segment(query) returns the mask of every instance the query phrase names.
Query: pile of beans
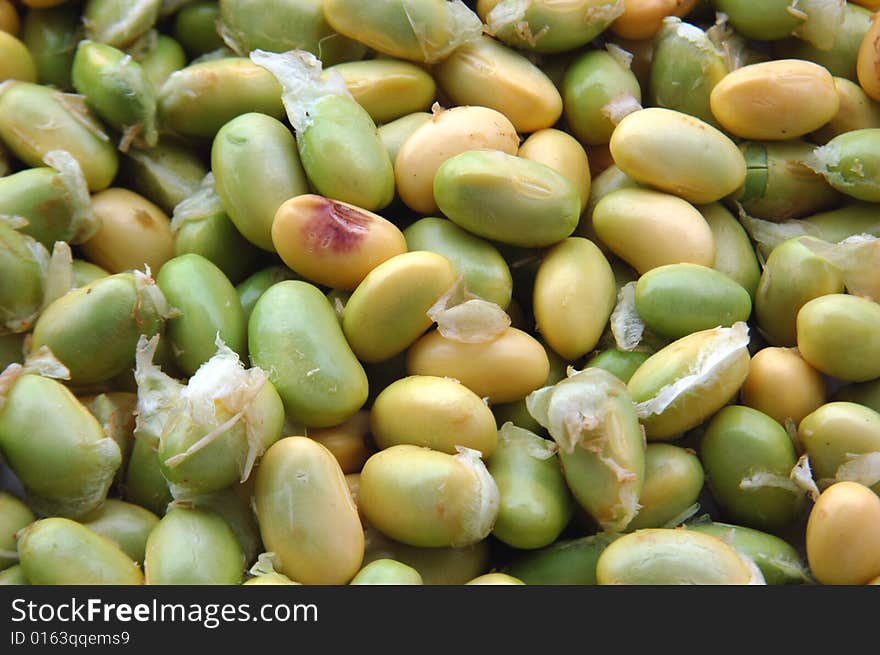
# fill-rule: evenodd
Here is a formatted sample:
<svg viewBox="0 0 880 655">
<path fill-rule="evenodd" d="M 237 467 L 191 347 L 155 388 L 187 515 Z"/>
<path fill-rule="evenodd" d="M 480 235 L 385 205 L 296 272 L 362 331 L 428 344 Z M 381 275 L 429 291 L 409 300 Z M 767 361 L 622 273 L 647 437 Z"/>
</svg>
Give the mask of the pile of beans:
<svg viewBox="0 0 880 655">
<path fill-rule="evenodd" d="M 478 0 L 0 0 L 0 584 L 879 584 L 880 566 L 880 25 L 878 0 Z"/>
</svg>

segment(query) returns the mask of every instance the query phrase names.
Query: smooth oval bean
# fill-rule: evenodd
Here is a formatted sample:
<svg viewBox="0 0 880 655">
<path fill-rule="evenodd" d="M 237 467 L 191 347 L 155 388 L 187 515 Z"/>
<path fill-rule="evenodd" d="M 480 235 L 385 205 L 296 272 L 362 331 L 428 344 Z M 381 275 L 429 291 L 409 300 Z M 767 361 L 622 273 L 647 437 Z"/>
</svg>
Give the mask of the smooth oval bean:
<svg viewBox="0 0 880 655">
<path fill-rule="evenodd" d="M 340 74 L 353 97 L 368 113 L 376 124 L 385 123 L 415 112 L 424 112 L 431 106 L 436 94 L 436 85 L 431 74 L 421 67 L 409 62 L 390 59 L 377 59 L 342 63 L 326 68 Z"/>
<path fill-rule="evenodd" d="M 661 29 L 663 19 L 672 15 L 680 17 L 687 15 L 697 4 L 697 0 L 623 0 L 624 9 L 623 14 L 611 24 L 611 30 L 622 37 L 635 40 L 650 40 Z"/>
<path fill-rule="evenodd" d="M 497 439 L 495 419 L 492 412 L 479 396 L 457 381 L 433 376 L 408 376 L 392 383 L 375 398 L 370 414 L 371 432 L 378 448 L 382 449 L 401 444 L 420 446 L 455 455 L 457 445 L 479 451 L 484 458 L 491 457 L 496 447 Z"/>
<path fill-rule="evenodd" d="M 496 572 L 494 573 L 485 574 L 467 582 L 466 585 L 524 585 L 524 582 L 508 574 Z"/>
<path fill-rule="evenodd" d="M 157 452 L 143 439 L 135 439 L 124 478 L 123 495 L 124 500 L 138 505 L 147 509 L 160 517 L 164 515 L 168 505 L 173 499 L 167 483 L 162 474 Z"/>
<path fill-rule="evenodd" d="M 456 548 L 423 548 L 411 546 L 389 539 L 373 528 L 367 528 L 365 532 L 366 542 L 365 563 L 384 558 L 402 562 L 417 570 L 421 576 L 425 585 L 460 585 L 488 570 L 489 551 L 486 539 L 473 545 Z"/>
<path fill-rule="evenodd" d="M 267 451 L 257 472 L 255 492 L 255 505 L 263 542 L 267 550 L 276 554 L 278 571 L 304 584 L 344 584 L 350 581 L 361 567 L 364 555 L 364 539 L 362 525 L 341 469 L 330 451 L 316 442 L 304 437 L 289 437 L 279 441 Z"/>
<path fill-rule="evenodd" d="M 390 160 L 394 166 L 399 151 L 404 143 L 417 129 L 431 120 L 433 114 L 426 112 L 415 112 L 379 126 L 377 128 L 379 136 L 389 156 Z"/>
<path fill-rule="evenodd" d="M 749 372 L 740 391 L 740 399 L 743 404 L 770 416 L 784 426 L 789 419 L 798 425 L 803 418 L 826 403 L 826 388 L 824 379 L 818 371 L 804 361 L 796 349 L 776 347 L 764 347 L 751 358 Z"/>
<path fill-rule="evenodd" d="M 33 83 L 37 83 L 37 71 L 32 57 L 25 44 L 9 32 L 0 30 L 0 82 L 8 80 L 17 80 Z"/>
<path fill-rule="evenodd" d="M 516 246 L 537 247 L 552 245 L 568 237 L 577 225 L 580 213 L 580 194 L 567 178 L 548 166 L 496 150 L 474 150 L 457 155 L 447 160 L 438 168 L 434 181 L 434 197 L 441 211 L 456 224 L 478 236 Z"/>
<path fill-rule="evenodd" d="M 32 55 L 40 83 L 53 86 L 61 90 L 71 89 L 71 68 L 77 44 L 82 36 L 82 25 L 80 21 L 80 12 L 78 8 L 66 3 L 61 6 L 43 9 L 31 9 L 23 15 L 21 38 Z"/>
<path fill-rule="evenodd" d="M 815 368 L 824 373 L 847 381 L 862 382 L 880 377 L 880 305 L 865 298 L 837 293 L 816 298 L 803 305 L 797 315 L 797 345 L 802 357 Z"/>
<path fill-rule="evenodd" d="M 272 236 L 273 220 L 280 206 L 288 199 L 308 192 L 308 183 L 298 154 L 296 141 L 288 129 L 278 120 L 260 113 L 247 113 L 231 120 L 219 130 L 213 142 L 211 152 L 212 170 L 215 176 L 215 186 L 226 213 L 241 233 L 256 246 L 271 252 L 275 251 Z M 260 165 L 266 161 L 272 161 L 270 166 Z"/>
<path fill-rule="evenodd" d="M 519 132 L 529 133 L 552 127 L 560 118 L 563 108 L 562 97 L 549 77 L 523 55 L 488 36 L 482 36 L 459 47 L 449 56 L 432 68 L 432 72 L 442 89 L 455 104 L 462 106 L 483 106 L 495 109 L 507 117 Z"/>
<path fill-rule="evenodd" d="M 0 278 L 0 333 L 25 333 L 30 331 L 42 308 L 44 293 L 44 276 L 42 267 L 47 253 L 34 240 L 0 221 L 0 269 L 4 273 Z"/>
<path fill-rule="evenodd" d="M 145 582 L 149 585 L 221 585 L 240 584 L 244 572 L 245 558 L 232 530 L 218 515 L 208 511 L 179 507 L 171 510 L 165 515 L 151 532 L 147 541 L 144 565 Z"/>
<path fill-rule="evenodd" d="M 567 361 L 573 361 L 593 350 L 598 343 L 616 303 L 617 290 L 612 269 L 602 252 L 589 240 L 579 237 L 570 237 L 552 248 L 542 260 L 535 278 L 533 293 L 533 308 L 537 329 L 547 344 Z"/>
<path fill-rule="evenodd" d="M 144 585 L 144 577 L 138 565 L 113 542 L 86 527 L 66 518 L 52 517 L 35 522 L 21 533 L 18 542 L 18 549 L 22 572 L 31 585 Z"/>
<path fill-rule="evenodd" d="M 192 58 L 194 58 L 223 47 L 224 42 L 217 29 L 217 25 L 220 14 L 220 9 L 217 2 L 210 0 L 198 0 L 182 7 L 175 13 L 173 32 L 176 39 L 186 50 Z"/>
<path fill-rule="evenodd" d="M 859 85 L 847 79 L 835 76 L 834 81 L 840 104 L 837 114 L 824 126 L 812 134 L 812 138 L 818 143 L 823 144 L 844 133 L 855 130 L 873 128 L 880 128 L 880 107 L 875 101 L 868 97 Z"/>
<path fill-rule="evenodd" d="M 452 264 L 444 257 L 435 253 L 415 251 L 394 256 L 374 268 L 356 288 L 345 307 L 342 324 L 343 331 L 353 352 L 362 361 L 373 363 L 387 360 L 407 349 L 431 326 L 432 321 L 427 312 L 455 282 L 456 272 Z"/>
<path fill-rule="evenodd" d="M 617 166 L 636 181 L 679 196 L 692 203 L 704 204 L 717 201 L 735 191 L 742 185 L 746 175 L 746 162 L 736 144 L 722 132 L 696 117 L 669 109 L 653 107 L 630 113 L 615 128 L 609 143 L 611 153 Z"/>
<path fill-rule="evenodd" d="M 638 368 L 652 354 L 648 352 L 633 352 L 614 349 L 609 349 L 599 353 L 586 362 L 585 368 L 589 368 L 594 367 L 601 368 L 613 374 L 626 384 Z"/>
<path fill-rule="evenodd" d="M 245 356 L 247 345 L 247 325 L 243 310 L 234 287 L 221 270 L 205 258 L 195 254 L 186 254 L 171 259 L 162 267 L 157 278 L 157 284 L 167 299 L 181 314 L 170 319 L 167 325 L 167 335 L 170 340 L 174 361 L 185 375 L 193 375 L 200 366 L 211 358 L 216 352 L 215 339 L 219 336 L 228 347 L 241 356 Z"/>
<path fill-rule="evenodd" d="M 236 290 L 246 318 L 249 319 L 255 305 L 264 292 L 279 282 L 299 278 L 285 266 L 269 266 L 254 273 L 236 286 Z"/>
<path fill-rule="evenodd" d="M 353 291 L 373 269 L 390 258 L 407 252 L 407 244 L 403 234 L 395 225 L 378 215 L 350 204 L 311 194 L 302 194 L 283 202 L 276 212 L 271 228 L 273 245 L 284 262 L 293 270 L 312 282 L 337 289 Z"/>
<path fill-rule="evenodd" d="M 770 484 L 771 478 L 788 480 L 789 474 L 797 462 L 797 456 L 790 438 L 783 427 L 771 417 L 748 407 L 728 406 L 720 410 L 708 424 L 700 445 L 700 457 L 706 472 L 708 486 L 723 512 L 735 522 L 759 529 L 776 530 L 790 524 L 797 519 L 805 504 L 803 494 L 797 487 L 785 488 Z"/>
<path fill-rule="evenodd" d="M 803 136 L 821 127 L 835 116 L 839 108 L 839 101 L 832 76 L 824 67 L 804 60 L 786 59 L 747 65 L 729 73 L 713 89 L 710 98 L 712 113 L 725 130 L 739 137 L 758 140 L 784 140 Z"/>
<path fill-rule="evenodd" d="M 863 37 L 857 56 L 857 79 L 864 92 L 874 100 L 880 101 L 880 81 L 877 77 L 877 67 L 880 60 L 880 44 L 878 44 L 878 36 L 880 36 L 880 21 L 876 21 L 876 13 L 875 18 L 872 22 L 870 27 Z"/>
<path fill-rule="evenodd" d="M 321 290 L 305 282 L 291 280 L 277 283 L 264 293 L 257 302 L 250 316 L 248 327 L 248 341 L 251 363 L 269 372 L 271 381 L 281 397 L 289 417 L 313 427 L 326 427 L 337 425 L 351 416 L 364 405 L 368 394 L 368 382 L 365 372 L 346 341 L 333 308 Z"/>
<path fill-rule="evenodd" d="M 315 101 L 308 114 L 311 123 L 297 134 L 297 142 L 301 160 L 310 183 L 320 194 L 373 211 L 386 207 L 393 200 L 395 189 L 394 168 L 371 117 L 352 97 L 345 95 L 327 95 Z M 345 166 L 340 166 L 338 158 L 341 152 L 346 153 Z"/>
<path fill-rule="evenodd" d="M 187 56 L 183 48 L 177 41 L 165 34 L 158 34 L 155 43 L 144 52 L 140 53 L 135 52 L 131 53 L 137 59 L 154 88 L 158 92 L 171 74 L 187 66 Z"/>
<path fill-rule="evenodd" d="M 810 512 L 806 530 L 806 552 L 810 568 L 817 581 L 823 584 L 846 585 L 864 584 L 880 574 L 880 498 L 866 487 L 858 483 L 845 481 L 834 484 L 823 492 Z"/>
<path fill-rule="evenodd" d="M 601 199 L 594 209 L 592 218 L 593 226 L 598 236 L 611 251 L 643 274 L 654 268 L 668 264 L 691 263 L 711 267 L 715 258 L 715 243 L 713 234 L 702 214 L 692 205 L 681 198 L 649 189 L 625 188 L 610 193 Z"/>
<path fill-rule="evenodd" d="M 28 585 L 30 584 L 25 576 L 20 564 L 16 564 L 0 571 L 0 586 L 15 585 Z"/>
<path fill-rule="evenodd" d="M 482 398 L 488 398 L 490 404 L 510 402 L 523 399 L 529 393 L 543 385 L 549 375 L 549 359 L 544 347 L 528 333 L 511 327 L 494 340 L 487 343 L 465 343 L 446 338 L 437 331 L 429 332 L 410 347 L 407 353 L 407 371 L 409 375 L 430 375 L 455 378 Z"/>
<path fill-rule="evenodd" d="M 530 585 L 596 585 L 596 563 L 604 549 L 618 536 L 606 533 L 573 539 L 558 540 L 545 548 L 518 555 L 506 569 L 512 575 Z"/>
<path fill-rule="evenodd" d="M 751 314 L 752 304 L 748 292 L 729 277 L 713 269 L 694 264 L 673 264 L 654 268 L 639 277 L 635 290 L 635 307 L 648 329 L 661 336 L 676 339 L 698 331 L 720 326 L 729 327 L 739 321 L 747 321 Z"/>
<path fill-rule="evenodd" d="M 455 456 L 412 445 L 396 445 L 374 454 L 366 463 L 361 473 L 359 492 L 359 505 L 368 523 L 392 538 L 412 546 L 429 547 L 467 546 L 482 540 L 491 532 L 499 510 L 499 493 L 497 485 L 475 451 L 462 450 Z"/>
<path fill-rule="evenodd" d="M 571 520 L 574 506 L 571 495 L 559 466 L 559 459 L 551 443 L 529 431 L 507 423 L 498 432 L 498 445 L 489 460 L 488 469 L 499 488 L 500 498 L 499 512 L 492 533 L 496 538 L 516 549 L 534 549 L 546 547 L 554 542 Z"/>
<path fill-rule="evenodd" d="M 626 530 L 637 530 L 647 528 L 662 528 L 669 522 L 681 517 L 683 513 L 691 508 L 697 500 L 703 487 L 705 474 L 700 460 L 693 451 L 677 446 L 661 443 L 652 443 L 647 445 L 645 453 L 645 480 L 639 499 L 640 509 Z"/>
<path fill-rule="evenodd" d="M 435 111 L 429 122 L 415 130 L 401 145 L 394 163 L 396 189 L 402 201 L 413 210 L 427 215 L 438 210 L 434 193 L 434 181 L 437 171 L 444 162 L 457 155 L 470 150 L 487 148 L 499 150 L 512 155 L 518 151 L 519 139 L 516 129 L 508 118 L 494 109 L 483 107 L 455 107 L 447 110 Z"/>
<path fill-rule="evenodd" d="M 681 584 L 735 585 L 764 584 L 764 579 L 754 562 L 717 537 L 687 530 L 661 529 L 645 529 L 625 535 L 611 543 L 601 554 L 597 563 L 597 584 L 647 585 L 652 584 L 666 585 Z"/>
</svg>

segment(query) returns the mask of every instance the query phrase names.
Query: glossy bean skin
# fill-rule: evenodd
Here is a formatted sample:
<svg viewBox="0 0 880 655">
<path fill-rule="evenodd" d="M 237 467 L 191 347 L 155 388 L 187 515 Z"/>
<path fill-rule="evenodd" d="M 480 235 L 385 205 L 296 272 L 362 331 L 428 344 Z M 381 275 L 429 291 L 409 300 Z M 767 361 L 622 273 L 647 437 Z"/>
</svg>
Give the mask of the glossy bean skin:
<svg viewBox="0 0 880 655">
<path fill-rule="evenodd" d="M 637 515 L 627 527 L 628 530 L 665 527 L 666 523 L 678 517 L 695 503 L 703 487 L 704 481 L 704 470 L 696 453 L 671 444 L 653 443 L 647 446 L 645 453 L 645 481 L 639 500 L 641 507 Z"/>
<path fill-rule="evenodd" d="M 359 492 L 359 505 L 368 523 L 392 538 L 413 546 L 428 547 L 469 546 L 484 539 L 492 529 L 499 509 L 498 487 L 475 451 L 462 450 L 455 456 L 412 445 L 396 445 L 374 454 L 366 463 L 361 473 Z"/>
<path fill-rule="evenodd" d="M 597 345 L 616 303 L 616 286 L 611 268 L 602 252 L 589 240 L 579 237 L 570 237 L 549 251 L 540 264 L 535 280 L 533 294 L 533 305 L 537 327 L 546 343 L 566 360 L 572 361 L 592 351 Z"/>
<path fill-rule="evenodd" d="M 701 459 L 705 467 L 709 486 L 724 511 L 734 522 L 758 529 L 773 530 L 792 523 L 804 507 L 804 498 L 800 490 L 768 486 L 756 478 L 763 474 L 786 478 L 798 460 L 791 440 L 781 425 L 768 416 L 750 408 L 739 406 L 730 406 L 723 409 L 715 415 L 708 425 L 700 446 Z M 746 485 L 755 478 L 754 484 Z"/>
<path fill-rule="evenodd" d="M 277 210 L 271 225 L 272 243 L 280 257 L 294 270 L 310 281 L 337 289 L 353 291 L 375 267 L 394 256 L 406 253 L 407 245 L 404 236 L 395 225 L 376 214 L 353 205 L 313 194 L 302 194 L 285 201 Z"/>
<path fill-rule="evenodd" d="M 267 451 L 258 470 L 255 491 L 256 511 L 264 545 L 277 556 L 279 572 L 305 584 L 344 584 L 351 580 L 361 567 L 364 555 L 363 529 L 343 474 L 331 452 L 316 442 L 303 437 L 288 437 L 278 442 Z"/>
<path fill-rule="evenodd" d="M 500 493 L 500 510 L 491 534 L 509 545 L 521 549 L 535 549 L 547 546 L 554 542 L 570 520 L 573 512 L 572 499 L 559 466 L 558 456 L 551 450 L 549 442 L 528 431 L 507 422 L 499 431 L 499 444 L 489 460 L 488 470 L 498 485 Z"/>
<path fill-rule="evenodd" d="M 478 236 L 517 246 L 536 247 L 551 245 L 569 236 L 577 226 L 580 210 L 580 197 L 577 190 L 567 178 L 548 166 L 499 151 L 480 150 L 462 153 L 446 161 L 438 168 L 434 181 L 434 196 L 441 211 L 455 223 Z"/>
<path fill-rule="evenodd" d="M 430 376 L 410 376 L 394 382 L 383 390 L 374 401 L 370 414 L 371 432 L 378 448 L 382 449 L 401 444 L 408 444 L 427 447 L 454 455 L 457 445 L 479 451 L 484 458 L 489 458 L 495 450 L 497 442 L 495 419 L 491 411 L 481 398 L 460 383 L 449 379 Z"/>
<path fill-rule="evenodd" d="M 597 235 L 610 250 L 641 273 L 666 264 L 689 263 L 712 266 L 715 258 L 715 244 L 712 232 L 705 220 L 695 207 L 679 197 L 648 189 L 634 188 L 625 188 L 614 191 L 601 199 L 594 208 L 592 222 Z"/>
<path fill-rule="evenodd" d="M 727 276 L 707 267 L 691 264 L 674 264 L 655 268 L 640 277 L 635 290 L 636 309 L 648 328 L 658 335 L 676 339 L 701 330 L 719 326 L 729 327 L 738 321 L 747 321 L 751 315 L 752 303 L 747 291 Z"/>
<path fill-rule="evenodd" d="M 455 378 L 481 397 L 487 397 L 491 404 L 520 400 L 543 384 L 549 374 L 549 359 L 543 346 L 529 334 L 515 328 L 509 328 L 496 339 L 486 344 L 461 343 L 446 338 L 437 331 L 432 331 L 421 338 L 407 350 L 407 370 L 409 374 L 442 376 Z"/>
<path fill-rule="evenodd" d="M 245 355 L 247 342 L 244 311 L 232 284 L 219 268 L 200 255 L 188 254 L 171 259 L 160 271 L 157 282 L 168 300 L 181 314 L 171 319 L 167 326 L 167 335 L 171 342 L 174 360 L 184 373 L 191 375 L 216 352 L 215 339 L 217 334 L 229 348 L 241 355 Z"/>
<path fill-rule="evenodd" d="M 704 204 L 718 201 L 739 188 L 745 178 L 746 170 L 745 159 L 734 143 L 726 134 L 697 118 L 678 111 L 653 107 L 630 113 L 614 129 L 609 145 L 616 164 L 626 173 L 638 181 L 679 196 L 692 203 Z M 675 153 L 674 163 L 670 165 L 661 163 L 670 153 Z"/>
<path fill-rule="evenodd" d="M 353 585 L 419 585 L 424 584 L 421 575 L 413 568 L 396 560 L 386 559 L 379 559 L 371 562 L 362 568 L 349 583 Z"/>
<path fill-rule="evenodd" d="M 454 283 L 456 276 L 452 263 L 444 257 L 435 253 L 417 251 L 400 254 L 388 259 L 371 270 L 353 292 L 345 307 L 342 323 L 343 332 L 354 353 L 361 361 L 374 363 L 385 361 L 406 350 L 430 327 L 433 322 L 427 312 Z"/>
<path fill-rule="evenodd" d="M 147 540 L 144 565 L 145 581 L 147 585 L 218 585 L 239 584 L 243 576 L 245 562 L 243 553 L 230 527 L 217 515 L 208 511 L 184 508 L 175 508 L 168 512 L 151 532 Z"/>
<path fill-rule="evenodd" d="M 880 498 L 866 487 L 857 482 L 837 482 L 824 491 L 811 510 L 806 531 L 806 547 L 807 557 L 812 573 L 821 584 L 864 584 L 876 577 L 880 568 L 880 558 L 878 548 L 880 541 Z"/>
<path fill-rule="evenodd" d="M 251 362 L 270 372 L 270 379 L 283 400 L 288 415 L 313 427 L 325 427 L 338 424 L 355 413 L 366 401 L 368 390 L 366 374 L 346 341 L 332 306 L 317 288 L 305 282 L 291 280 L 277 283 L 264 293 L 257 302 L 249 318 L 248 341 Z"/>
<path fill-rule="evenodd" d="M 128 556 L 112 541 L 69 519 L 54 517 L 40 520 L 32 524 L 19 536 L 18 547 L 22 571 L 29 583 L 35 585 L 144 585 L 144 577 L 137 563 Z"/>
<path fill-rule="evenodd" d="M 764 584 L 764 579 L 757 566 L 719 538 L 700 533 L 683 530 L 659 529 L 644 529 L 621 537 L 613 542 L 602 552 L 597 563 L 597 584 L 701 584 L 724 585 Z"/>
<path fill-rule="evenodd" d="M 784 426 L 789 419 L 797 425 L 802 419 L 825 403 L 827 395 L 825 381 L 820 373 L 802 359 L 796 349 L 773 347 L 766 347 L 757 352 L 751 360 L 749 373 L 740 391 L 740 397 L 742 404 L 767 414 Z"/>
<path fill-rule="evenodd" d="M 293 135 L 281 122 L 269 116 L 250 112 L 232 119 L 221 127 L 212 143 L 211 158 L 217 192 L 229 218 L 249 241 L 263 250 L 275 252 L 272 237 L 272 228 L 275 215 L 282 203 L 291 198 L 308 192 L 308 184 Z M 258 162 L 272 160 L 272 166 L 262 167 Z"/>
<path fill-rule="evenodd" d="M 822 372 L 847 381 L 863 382 L 880 377 L 880 305 L 865 298 L 844 294 L 829 294 L 810 301 L 801 307 L 797 315 L 797 343 L 799 350 L 806 361 Z"/>
</svg>

